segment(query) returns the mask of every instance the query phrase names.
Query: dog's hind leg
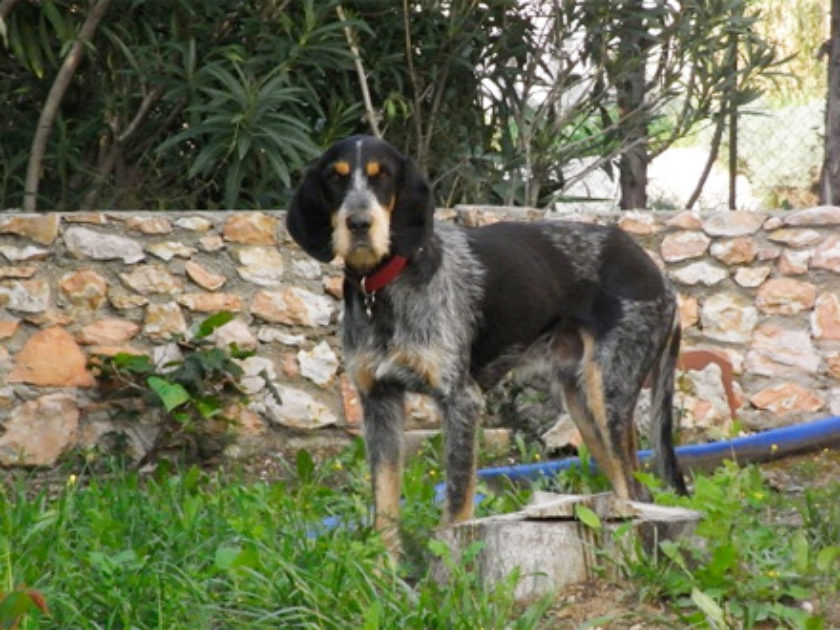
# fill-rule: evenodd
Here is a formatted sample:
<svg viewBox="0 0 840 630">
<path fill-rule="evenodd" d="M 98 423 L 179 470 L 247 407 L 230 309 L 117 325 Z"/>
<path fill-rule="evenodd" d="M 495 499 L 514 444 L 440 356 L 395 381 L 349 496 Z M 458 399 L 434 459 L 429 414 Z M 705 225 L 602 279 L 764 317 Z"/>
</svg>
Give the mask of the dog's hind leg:
<svg viewBox="0 0 840 630">
<path fill-rule="evenodd" d="M 443 415 L 443 426 L 445 437 L 446 501 L 444 513 L 444 523 L 453 523 L 471 519 L 473 514 L 476 479 L 476 431 L 482 400 L 478 385 L 471 383 L 453 389 L 451 395 L 436 399 Z"/>
<path fill-rule="evenodd" d="M 597 425 L 594 416 L 588 407 L 586 395 L 582 392 L 577 384 L 569 382 L 563 384 L 563 398 L 566 409 L 571 416 L 593 458 L 601 471 L 608 477 L 615 488 L 613 480 L 614 475 L 611 471 L 612 463 L 602 434 Z"/>
<path fill-rule="evenodd" d="M 583 350 L 577 383 L 565 385 L 564 392 L 568 408 L 599 467 L 609 479 L 617 496 L 626 499 L 647 499 L 647 493 L 634 476 L 638 469 L 636 429 L 633 420 L 633 412 L 645 369 L 642 365 L 620 366 L 619 359 L 613 355 L 590 334 L 582 333 Z"/>
<path fill-rule="evenodd" d="M 569 383 L 564 386 L 564 399 L 566 408 L 581 433 L 584 441 L 600 470 L 606 475 L 618 497 L 632 499 L 641 498 L 642 494 L 634 477 L 634 473 L 638 467 L 635 460 L 635 449 L 631 444 L 632 437 L 628 435 L 617 436 L 610 430 L 612 426 L 605 407 L 597 398 L 604 398 L 592 390 L 586 392 L 576 385 Z"/>
<path fill-rule="evenodd" d="M 374 526 L 381 534 L 388 550 L 395 557 L 400 550 L 398 527 L 403 456 L 404 390 L 395 386 L 376 384 L 367 395 L 363 396 L 362 403 L 364 414 L 364 438 L 371 476 L 374 499 Z"/>
</svg>

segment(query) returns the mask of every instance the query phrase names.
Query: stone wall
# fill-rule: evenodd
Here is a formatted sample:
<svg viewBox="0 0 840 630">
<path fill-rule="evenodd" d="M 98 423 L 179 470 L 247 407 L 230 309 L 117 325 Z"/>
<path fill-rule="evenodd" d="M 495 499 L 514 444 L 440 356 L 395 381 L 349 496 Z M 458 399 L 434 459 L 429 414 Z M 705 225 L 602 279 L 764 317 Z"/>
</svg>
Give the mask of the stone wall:
<svg viewBox="0 0 840 630">
<path fill-rule="evenodd" d="M 341 369 L 341 353 L 334 330 L 340 315 L 341 269 L 337 264 L 321 265 L 307 258 L 287 237 L 280 213 L 183 212 L 113 212 L 25 215 L 8 212 L 0 215 L 0 465 L 51 465 L 69 446 L 91 446 L 115 427 L 96 395 L 96 379 L 85 367 L 89 354 L 125 351 L 149 354 L 161 364 L 179 355 L 176 339 L 211 312 L 224 309 L 237 313 L 236 319 L 217 331 L 215 343 L 256 349 L 256 355 L 244 361 L 251 404 L 240 413 L 244 434 L 260 445 L 326 435 L 329 440 L 358 431 L 359 405 Z M 616 222 L 636 237 L 668 273 L 680 291 L 685 347 L 711 350 L 734 370 L 737 416 L 751 430 L 840 412 L 840 208 L 824 207 L 788 213 L 626 213 L 619 215 L 573 215 L 572 220 Z M 679 402 L 686 424 L 712 433 L 726 430 L 732 418 L 722 387 L 720 365 L 714 364 L 681 375 Z M 439 213 L 441 218 L 475 226 L 509 216 L 535 218 L 538 211 L 467 207 Z M 141 453 L 155 427 L 137 423 L 117 425 Z M 415 425 L 434 423 L 434 412 L 426 400 L 414 398 L 408 411 Z M 275 400 L 260 375 L 265 370 L 282 402 Z"/>
</svg>

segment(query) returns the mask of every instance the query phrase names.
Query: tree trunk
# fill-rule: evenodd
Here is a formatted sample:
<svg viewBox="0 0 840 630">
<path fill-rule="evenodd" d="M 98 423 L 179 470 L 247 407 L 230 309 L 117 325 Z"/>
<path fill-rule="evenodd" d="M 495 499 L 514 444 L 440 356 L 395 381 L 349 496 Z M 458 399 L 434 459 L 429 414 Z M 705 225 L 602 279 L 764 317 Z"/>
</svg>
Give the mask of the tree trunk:
<svg viewBox="0 0 840 630">
<path fill-rule="evenodd" d="M 723 135 L 726 120 L 725 103 L 724 108 L 720 113 L 717 120 L 713 137 L 711 143 L 709 155 L 694 190 L 685 204 L 686 209 L 691 209 L 697 201 L 702 192 L 713 165 L 717 158 Z"/>
<path fill-rule="evenodd" d="M 824 160 L 821 177 L 820 196 L 821 203 L 831 205 L 840 205 L 840 39 L 840 0 L 831 0 L 831 20 L 830 35 L 828 45 L 828 88 L 825 123 L 825 137 Z"/>
<path fill-rule="evenodd" d="M 43 160 L 49 135 L 63 97 L 83 56 L 85 47 L 92 37 L 111 0 L 98 0 L 90 10 L 53 83 L 43 106 L 33 140 L 25 181 L 23 204 L 24 212 L 34 212 L 37 208 L 37 198 Z"/>
<path fill-rule="evenodd" d="M 644 7 L 643 0 L 630 0 L 625 4 L 626 24 L 620 35 L 619 52 L 622 61 L 621 65 L 627 64 L 626 68 L 616 85 L 619 114 L 627 123 L 627 130 L 622 140 L 624 147 L 619 161 L 621 195 L 620 202 L 620 209 L 641 209 L 647 206 L 646 188 L 647 184 L 648 150 L 647 129 L 644 117 L 646 47 L 646 34 L 644 30 Z"/>
</svg>

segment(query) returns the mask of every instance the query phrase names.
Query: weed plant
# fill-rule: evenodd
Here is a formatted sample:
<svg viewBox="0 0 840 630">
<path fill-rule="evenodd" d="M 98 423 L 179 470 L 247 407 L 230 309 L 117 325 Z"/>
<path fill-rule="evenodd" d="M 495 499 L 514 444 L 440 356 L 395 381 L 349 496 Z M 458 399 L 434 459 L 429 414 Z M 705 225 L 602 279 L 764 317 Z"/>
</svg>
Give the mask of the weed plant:
<svg viewBox="0 0 840 630">
<path fill-rule="evenodd" d="M 639 584 L 641 597 L 668 601 L 687 627 L 722 629 L 777 628 L 796 628 L 818 630 L 827 627 L 824 612 L 836 605 L 840 581 L 840 481 L 796 495 L 781 494 L 770 489 L 756 465 L 740 468 L 729 461 L 710 475 L 698 475 L 694 480 L 692 497 L 679 497 L 656 488 L 657 503 L 682 506 L 699 511 L 702 515 L 694 536 L 676 541 L 661 542 L 653 554 L 642 553 L 637 542 L 633 553 L 625 554 L 620 563 L 627 574 Z M 651 477 L 645 477 L 648 486 L 656 486 Z"/>
</svg>

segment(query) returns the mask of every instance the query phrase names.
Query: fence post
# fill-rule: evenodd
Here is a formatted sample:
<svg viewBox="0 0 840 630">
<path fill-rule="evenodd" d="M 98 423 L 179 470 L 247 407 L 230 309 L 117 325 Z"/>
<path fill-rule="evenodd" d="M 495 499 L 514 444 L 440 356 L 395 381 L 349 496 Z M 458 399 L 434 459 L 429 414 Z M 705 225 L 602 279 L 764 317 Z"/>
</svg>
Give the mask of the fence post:
<svg viewBox="0 0 840 630">
<path fill-rule="evenodd" d="M 827 98 L 825 118 L 825 153 L 821 176 L 820 195 L 820 203 L 832 205 L 840 204 L 840 42 L 836 41 L 840 33 L 840 0 L 831 0 L 830 34 L 827 49 Z"/>
<path fill-rule="evenodd" d="M 727 99 L 729 119 L 729 150 L 728 154 L 729 164 L 729 191 L 728 206 L 730 210 L 735 210 L 737 205 L 736 192 L 738 145 L 737 141 L 738 135 L 738 107 L 737 103 L 738 81 L 738 38 L 737 29 L 733 29 L 729 41 L 730 51 L 731 67 L 730 84 Z M 743 4 L 737 2 L 732 14 L 733 19 L 743 16 Z"/>
</svg>

